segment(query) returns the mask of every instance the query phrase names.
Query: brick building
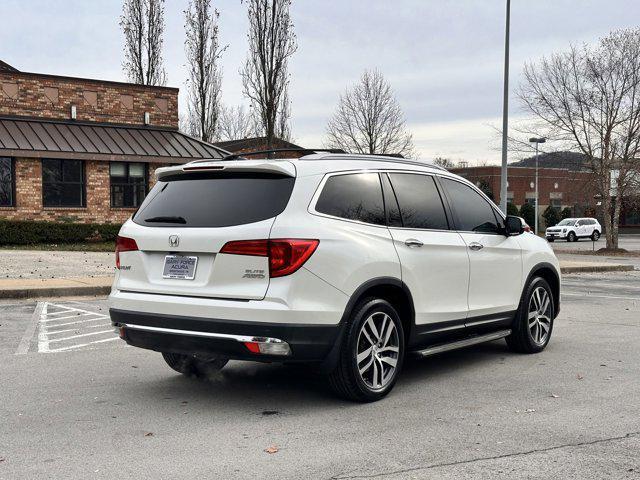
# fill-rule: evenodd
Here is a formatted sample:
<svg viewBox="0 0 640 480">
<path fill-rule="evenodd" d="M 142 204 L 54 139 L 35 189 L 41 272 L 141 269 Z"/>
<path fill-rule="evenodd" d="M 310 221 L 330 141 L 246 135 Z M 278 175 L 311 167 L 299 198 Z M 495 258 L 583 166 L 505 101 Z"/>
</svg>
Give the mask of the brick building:
<svg viewBox="0 0 640 480">
<path fill-rule="evenodd" d="M 255 151 L 267 150 L 267 141 L 266 137 L 252 137 L 248 138 L 225 141 L 215 143 L 216 146 L 234 154 L 240 154 Z M 299 149 L 304 148 L 282 139 L 275 138 L 270 149 Z M 278 157 L 291 158 L 298 158 L 301 154 L 293 152 L 286 152 L 282 154 Z M 250 156 L 254 159 L 261 156 Z"/>
<path fill-rule="evenodd" d="M 571 207 L 574 216 L 595 215 L 597 211 L 597 201 L 594 197 L 592 185 L 593 177 L 591 173 L 563 168 L 539 168 L 539 209 L 540 215 L 550 205 L 560 210 L 566 207 Z M 535 205 L 535 168 L 525 167 L 509 167 L 507 195 L 508 201 L 520 208 L 523 204 L 528 203 Z M 497 166 L 475 167 L 454 168 L 449 170 L 466 178 L 474 183 L 496 202 L 500 202 L 500 189 L 501 169 L 498 165 Z M 541 217 L 540 224 L 544 226 L 544 221 Z"/>
<path fill-rule="evenodd" d="M 153 171 L 160 166 L 181 163 L 204 158 L 221 158 L 225 151 L 178 132 L 178 89 L 21 72 L 0 61 L 0 218 L 27 220 L 52 220 L 103 223 L 118 223 L 126 220 L 138 206 L 154 182 Z"/>
</svg>

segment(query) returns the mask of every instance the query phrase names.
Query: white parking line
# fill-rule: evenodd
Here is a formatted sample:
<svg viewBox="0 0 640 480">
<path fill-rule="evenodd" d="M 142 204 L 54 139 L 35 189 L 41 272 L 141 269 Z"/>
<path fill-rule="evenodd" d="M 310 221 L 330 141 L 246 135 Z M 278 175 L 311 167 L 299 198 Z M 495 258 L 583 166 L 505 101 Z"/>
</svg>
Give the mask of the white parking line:
<svg viewBox="0 0 640 480">
<path fill-rule="evenodd" d="M 19 344 L 15 353 L 17 355 L 26 354 L 30 347 L 31 341 L 35 334 L 45 303 L 43 302 L 38 302 L 35 308 L 30 321 Z"/>
<path fill-rule="evenodd" d="M 54 349 L 49 350 L 49 354 L 50 353 L 62 352 L 85 347 L 93 345 L 120 339 L 118 338 L 120 337 L 114 337 L 110 338 L 99 340 L 93 342 L 89 342 L 84 344 L 80 344 L 62 348 Z"/>
<path fill-rule="evenodd" d="M 43 302 L 38 314 L 34 313 L 35 323 L 38 328 L 38 352 L 50 353 L 70 351 L 108 342 L 119 339 L 114 332 L 108 315 L 80 308 L 48 302 Z M 81 338 L 81 343 L 73 343 Z M 96 340 L 87 340 L 94 337 Z M 110 338 L 104 338 L 107 334 Z M 74 321 L 64 321 L 71 319 Z M 70 328 L 63 327 L 74 326 Z"/>
</svg>

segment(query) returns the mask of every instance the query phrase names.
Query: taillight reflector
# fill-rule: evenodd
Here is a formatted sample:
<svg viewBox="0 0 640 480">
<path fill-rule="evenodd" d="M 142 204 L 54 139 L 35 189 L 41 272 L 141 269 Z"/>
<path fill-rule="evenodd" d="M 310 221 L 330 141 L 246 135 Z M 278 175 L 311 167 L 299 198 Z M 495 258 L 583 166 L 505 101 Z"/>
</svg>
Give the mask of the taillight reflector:
<svg viewBox="0 0 640 480">
<path fill-rule="evenodd" d="M 220 253 L 240 255 L 257 256 L 269 257 L 269 265 L 270 277 L 274 278 L 289 275 L 298 270 L 309 258 L 314 252 L 319 244 L 319 240 L 306 239 L 273 239 L 269 240 L 244 240 L 227 242 L 220 251 Z"/>
<path fill-rule="evenodd" d="M 115 251 L 116 257 L 116 268 L 120 270 L 120 253 L 127 251 L 137 251 L 138 249 L 137 243 L 134 239 L 126 237 L 117 236 L 116 241 L 116 247 Z"/>
</svg>

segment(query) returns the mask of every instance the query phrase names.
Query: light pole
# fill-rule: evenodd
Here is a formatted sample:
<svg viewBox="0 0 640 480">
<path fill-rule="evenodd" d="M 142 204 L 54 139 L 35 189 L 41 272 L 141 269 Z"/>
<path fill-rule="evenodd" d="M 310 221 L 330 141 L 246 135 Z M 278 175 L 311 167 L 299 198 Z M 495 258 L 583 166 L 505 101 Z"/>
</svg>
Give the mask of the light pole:
<svg viewBox="0 0 640 480">
<path fill-rule="evenodd" d="M 503 96 L 503 114 L 502 137 L 502 155 L 501 178 L 501 197 L 500 206 L 505 215 L 507 211 L 507 151 L 508 129 L 508 90 L 509 68 L 509 48 L 510 14 L 510 0 L 506 0 L 506 17 L 505 40 L 504 73 Z"/>
<path fill-rule="evenodd" d="M 533 137 L 528 140 L 532 143 L 535 143 L 536 154 L 535 155 L 535 213 L 534 230 L 536 235 L 538 235 L 538 228 L 539 206 L 539 192 L 538 179 L 539 177 L 538 172 L 539 144 L 547 142 L 545 138 L 537 138 Z"/>
</svg>

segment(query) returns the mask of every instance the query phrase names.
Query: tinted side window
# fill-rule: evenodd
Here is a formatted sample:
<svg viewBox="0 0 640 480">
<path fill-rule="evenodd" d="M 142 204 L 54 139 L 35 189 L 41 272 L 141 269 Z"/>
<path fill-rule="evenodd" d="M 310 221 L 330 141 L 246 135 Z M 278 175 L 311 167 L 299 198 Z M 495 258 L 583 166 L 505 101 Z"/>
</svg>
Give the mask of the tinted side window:
<svg viewBox="0 0 640 480">
<path fill-rule="evenodd" d="M 470 187 L 459 182 L 445 178 L 441 178 L 443 184 L 451 201 L 457 218 L 456 229 L 463 231 L 467 231 L 493 233 L 499 233 L 501 229 L 498 224 L 492 208 L 488 202 L 480 195 Z"/>
<path fill-rule="evenodd" d="M 449 228 L 443 205 L 433 177 L 425 175 L 416 174 L 392 173 L 390 176 L 392 185 L 398 200 L 403 226 L 407 228 L 445 230 Z"/>
<path fill-rule="evenodd" d="M 384 207 L 380 180 L 377 173 L 364 173 L 358 174 L 335 175 L 328 179 L 316 204 L 316 211 L 322 213 L 346 219 L 381 225 L 385 225 Z"/>
</svg>

